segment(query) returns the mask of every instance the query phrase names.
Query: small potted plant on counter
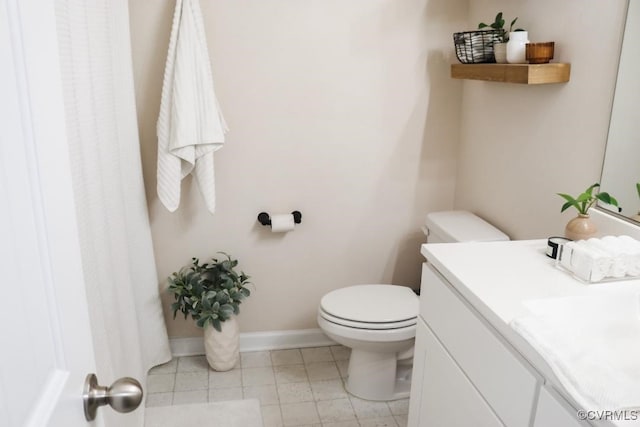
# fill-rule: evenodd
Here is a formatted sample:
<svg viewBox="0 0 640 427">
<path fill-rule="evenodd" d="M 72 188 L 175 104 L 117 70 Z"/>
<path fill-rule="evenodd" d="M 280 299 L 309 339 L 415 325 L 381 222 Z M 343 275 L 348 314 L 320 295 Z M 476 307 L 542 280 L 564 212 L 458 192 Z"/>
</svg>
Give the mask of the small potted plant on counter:
<svg viewBox="0 0 640 427">
<path fill-rule="evenodd" d="M 169 284 L 168 291 L 174 295 L 175 301 L 171 306 L 175 318 L 178 311 L 184 314 L 185 320 L 189 315 L 195 320 L 198 327 L 204 328 L 204 341 L 207 360 L 212 369 L 219 371 L 231 370 L 237 363 L 239 356 L 239 330 L 236 317 L 239 312 L 239 306 L 244 299 L 250 295 L 250 290 L 246 287 L 249 283 L 249 277 L 243 272 L 234 271 L 239 262 L 223 252 L 225 258 L 220 260 L 213 258 L 208 262 L 201 264 L 197 258 L 192 258 L 192 263 L 173 273 L 168 279 Z"/>
<path fill-rule="evenodd" d="M 578 216 L 568 222 L 565 229 L 565 237 L 575 240 L 587 239 L 594 236 L 597 232 L 597 228 L 590 219 L 588 211 L 598 200 L 613 206 L 618 207 L 618 203 L 616 199 L 608 193 L 604 192 L 600 192 L 593 194 L 595 189 L 600 187 L 600 183 L 595 183 L 589 187 L 582 193 L 575 198 L 567 194 L 561 193 L 556 193 L 566 201 L 561 208 L 561 213 L 573 206 L 578 212 Z"/>
<path fill-rule="evenodd" d="M 638 210 L 638 212 L 630 218 L 633 220 L 637 222 L 640 222 L 640 210 Z M 640 198 L 640 183 L 636 183 L 636 189 L 639 200 Z"/>
<path fill-rule="evenodd" d="M 525 31 L 521 28 L 513 29 L 518 17 L 512 20 L 509 27 L 509 31 L 506 31 L 504 27 L 505 23 L 505 19 L 503 17 L 503 12 L 499 12 L 496 16 L 493 23 L 489 24 L 482 22 L 478 25 L 478 29 L 490 28 L 495 30 L 499 30 L 502 32 L 501 41 L 493 44 L 495 59 L 497 63 L 507 63 L 507 43 L 509 40 L 509 34 L 516 31 L 521 32 Z"/>
</svg>

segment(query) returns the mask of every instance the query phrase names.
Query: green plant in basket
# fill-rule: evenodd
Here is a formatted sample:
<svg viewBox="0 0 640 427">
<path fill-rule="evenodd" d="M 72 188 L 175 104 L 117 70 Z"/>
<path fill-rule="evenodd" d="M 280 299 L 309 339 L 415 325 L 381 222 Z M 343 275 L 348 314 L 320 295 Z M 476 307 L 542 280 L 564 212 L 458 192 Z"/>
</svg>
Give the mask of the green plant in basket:
<svg viewBox="0 0 640 427">
<path fill-rule="evenodd" d="M 174 295 L 175 301 L 171 306 L 174 319 L 179 311 L 184 314 L 185 320 L 189 315 L 195 320 L 198 327 L 205 327 L 207 323 L 211 324 L 217 331 L 221 331 L 221 323 L 239 313 L 239 306 L 243 300 L 250 295 L 250 291 L 246 286 L 251 283 L 248 276 L 243 272 L 238 273 L 234 270 L 239 261 L 232 259 L 228 254 L 220 252 L 227 258 L 220 260 L 213 258 L 208 262 L 200 264 L 198 258 L 192 258 L 192 263 L 173 273 L 168 279 L 169 284 L 168 291 Z"/>
<path fill-rule="evenodd" d="M 593 195 L 593 190 L 600 187 L 600 183 L 595 183 L 589 187 L 582 193 L 575 198 L 567 194 L 561 193 L 556 193 L 566 200 L 561 209 L 562 212 L 571 207 L 577 208 L 579 214 L 587 215 L 589 210 L 597 200 L 599 200 L 607 204 L 618 207 L 618 203 L 616 199 L 607 192 L 599 192 Z"/>
<path fill-rule="evenodd" d="M 502 42 L 507 42 L 509 39 L 509 32 L 516 31 L 526 31 L 521 28 L 513 29 L 515 24 L 519 17 L 517 17 L 511 21 L 508 32 L 504 27 L 505 23 L 505 19 L 503 17 L 503 12 L 499 12 L 496 16 L 493 23 L 487 24 L 483 22 L 479 23 L 478 29 L 490 28 L 496 30 L 500 30 L 502 33 Z"/>
</svg>

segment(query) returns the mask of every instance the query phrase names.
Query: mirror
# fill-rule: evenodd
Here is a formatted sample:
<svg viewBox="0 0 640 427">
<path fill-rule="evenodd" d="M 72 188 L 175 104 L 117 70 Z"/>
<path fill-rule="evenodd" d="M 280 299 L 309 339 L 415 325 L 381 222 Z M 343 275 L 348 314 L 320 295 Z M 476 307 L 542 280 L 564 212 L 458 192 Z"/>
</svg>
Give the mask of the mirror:
<svg viewBox="0 0 640 427">
<path fill-rule="evenodd" d="M 640 0 L 630 0 L 625 28 L 613 105 L 601 179 L 601 190 L 608 192 L 616 198 L 621 209 L 619 213 L 627 218 L 640 222 L 640 197 L 635 184 L 640 182 L 640 109 L 637 105 L 640 94 L 640 80 L 636 77 L 640 75 L 640 22 Z M 614 212 L 618 211 L 615 207 L 599 205 Z"/>
</svg>

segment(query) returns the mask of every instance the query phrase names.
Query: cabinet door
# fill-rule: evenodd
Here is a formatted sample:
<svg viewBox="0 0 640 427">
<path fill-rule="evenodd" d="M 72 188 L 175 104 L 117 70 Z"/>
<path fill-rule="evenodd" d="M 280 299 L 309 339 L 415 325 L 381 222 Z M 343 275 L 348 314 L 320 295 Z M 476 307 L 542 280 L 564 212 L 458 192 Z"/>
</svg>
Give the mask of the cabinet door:
<svg viewBox="0 0 640 427">
<path fill-rule="evenodd" d="M 431 265 L 423 264 L 421 288 L 421 316 L 465 374 L 472 382 L 502 421 L 510 427 L 529 427 L 534 408 L 534 403 L 540 384 L 539 378 L 533 369 L 465 299 Z"/>
<path fill-rule="evenodd" d="M 586 422 L 578 419 L 577 411 L 570 406 L 563 398 L 556 393 L 545 386 L 541 388 L 533 427 L 583 427 L 591 425 Z"/>
<path fill-rule="evenodd" d="M 422 320 L 418 320 L 417 328 L 414 369 L 408 427 L 502 427 L 503 425 L 482 397 Z"/>
</svg>

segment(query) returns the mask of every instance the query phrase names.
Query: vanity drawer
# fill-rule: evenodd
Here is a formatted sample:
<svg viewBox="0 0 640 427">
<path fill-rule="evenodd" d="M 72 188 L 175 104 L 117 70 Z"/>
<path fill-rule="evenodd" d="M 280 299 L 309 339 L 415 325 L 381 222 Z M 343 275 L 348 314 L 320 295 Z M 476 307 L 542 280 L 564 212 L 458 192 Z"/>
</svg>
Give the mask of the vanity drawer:
<svg viewBox="0 0 640 427">
<path fill-rule="evenodd" d="M 420 314 L 456 362 L 500 418 L 505 425 L 511 427 L 528 426 L 532 417 L 533 407 L 540 381 L 532 369 L 510 346 L 497 336 L 497 332 L 462 298 L 430 264 L 424 263 L 422 273 Z"/>
</svg>

